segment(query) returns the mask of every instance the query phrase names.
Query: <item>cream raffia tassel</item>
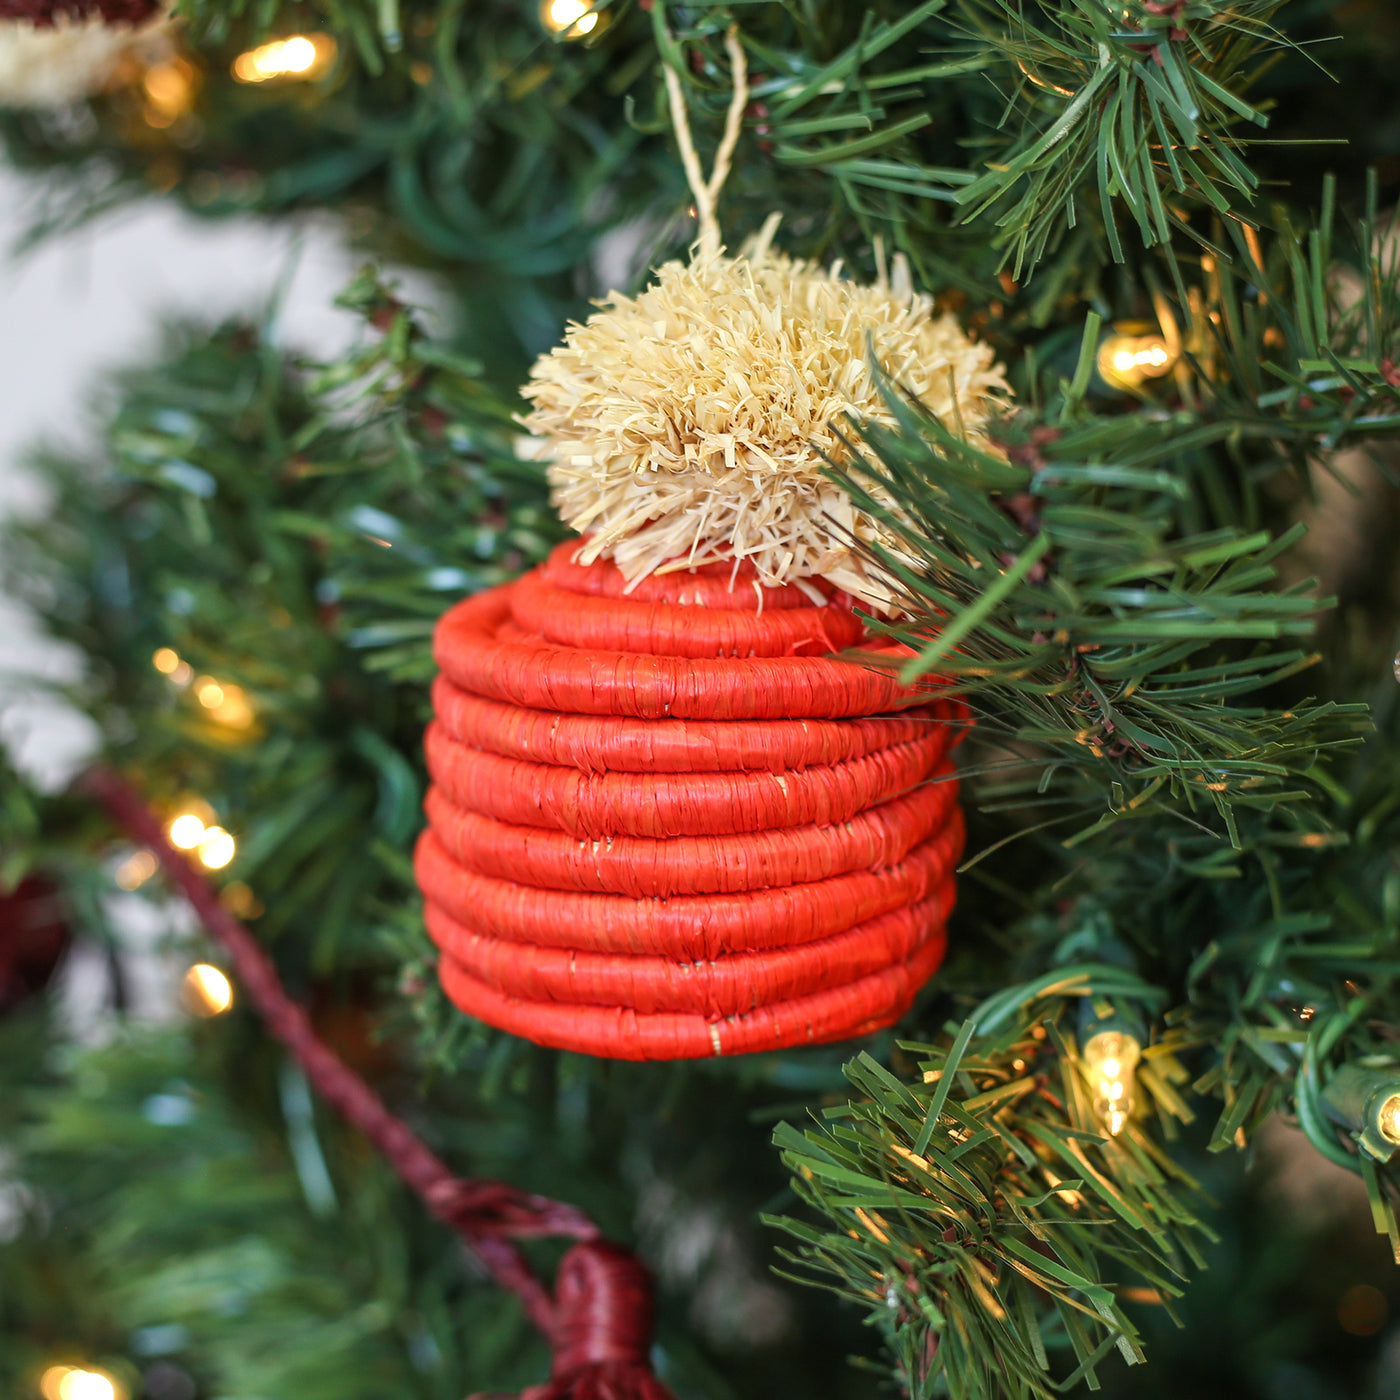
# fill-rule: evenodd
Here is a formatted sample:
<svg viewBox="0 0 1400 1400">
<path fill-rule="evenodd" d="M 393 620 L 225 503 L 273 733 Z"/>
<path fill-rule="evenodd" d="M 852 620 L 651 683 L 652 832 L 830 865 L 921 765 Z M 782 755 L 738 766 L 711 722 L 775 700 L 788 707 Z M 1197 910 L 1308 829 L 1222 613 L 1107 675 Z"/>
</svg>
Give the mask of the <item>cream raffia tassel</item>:
<svg viewBox="0 0 1400 1400">
<path fill-rule="evenodd" d="M 877 543 L 898 553 L 895 535 L 826 477 L 824 453 L 839 464 L 848 456 L 839 436 L 850 413 L 859 421 L 892 424 L 867 358 L 870 348 L 882 371 L 975 445 L 988 446 L 983 431 L 1007 384 L 990 348 L 973 341 L 950 315 L 934 316 L 930 297 L 914 293 L 903 258 L 872 287 L 841 279 L 839 262 L 829 270 L 772 251 L 777 215 L 734 258 L 724 255 L 714 207 L 733 154 L 748 93 L 743 50 L 733 29 L 725 38 L 733 69 L 734 95 L 711 179 L 703 180 L 676 73 L 665 69 L 677 136 L 701 226 L 691 263 L 667 262 L 636 298 L 612 294 L 586 322 L 570 324 L 563 344 L 538 359 L 524 393 L 534 404 L 523 423 L 542 443 L 556 506 L 569 526 L 590 536 L 578 553 L 583 563 L 610 556 L 630 582 L 655 572 L 729 560 L 750 560 L 766 585 L 817 576 L 881 609 L 888 607 L 894 593 L 852 543 Z"/>
<path fill-rule="evenodd" d="M 84 19 L 60 15 L 53 24 L 40 28 L 26 20 L 0 20 L 0 108 L 59 108 L 91 97 L 109 84 L 125 59 L 135 57 L 144 66 L 167 59 L 173 52 L 172 21 L 164 11 L 140 26 L 110 25 L 99 15 Z"/>
</svg>

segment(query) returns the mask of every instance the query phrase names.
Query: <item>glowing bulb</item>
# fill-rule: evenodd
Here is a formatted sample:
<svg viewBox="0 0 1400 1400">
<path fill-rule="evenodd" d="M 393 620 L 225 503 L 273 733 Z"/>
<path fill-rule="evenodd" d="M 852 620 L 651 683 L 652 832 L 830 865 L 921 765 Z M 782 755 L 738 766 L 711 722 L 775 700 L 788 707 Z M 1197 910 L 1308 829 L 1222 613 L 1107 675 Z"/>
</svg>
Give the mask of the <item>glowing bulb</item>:
<svg viewBox="0 0 1400 1400">
<path fill-rule="evenodd" d="M 549 30 L 568 39 L 582 38 L 596 29 L 602 17 L 594 8 L 590 0 L 546 0 L 542 10 L 542 21 Z"/>
<path fill-rule="evenodd" d="M 59 1383 L 74 1369 L 67 1366 L 53 1366 L 45 1370 L 40 1380 L 40 1391 L 45 1400 L 59 1400 Z"/>
<path fill-rule="evenodd" d="M 1126 1124 L 1134 1106 L 1133 1091 L 1135 1068 L 1141 1056 L 1141 1046 L 1134 1036 L 1124 1031 L 1103 1030 L 1091 1035 L 1082 1048 L 1084 1065 L 1093 1093 L 1094 1110 L 1105 1124 L 1110 1135 L 1117 1136 Z"/>
<path fill-rule="evenodd" d="M 160 672 L 168 676 L 174 674 L 182 663 L 178 653 L 168 647 L 161 647 L 155 651 L 152 660 L 153 666 Z"/>
<path fill-rule="evenodd" d="M 1400 1093 L 1387 1098 L 1377 1111 L 1377 1125 L 1382 1136 L 1392 1143 L 1400 1145 Z"/>
<path fill-rule="evenodd" d="M 58 1389 L 61 1400 L 115 1400 L 117 1390 L 110 1377 L 103 1372 L 74 1368 L 60 1381 Z"/>
<path fill-rule="evenodd" d="M 134 853 L 118 866 L 114 878 L 119 888 L 129 891 L 137 889 L 157 871 L 158 863 L 153 853 L 144 849 Z"/>
<path fill-rule="evenodd" d="M 45 1371 L 40 1380 L 40 1391 L 46 1400 L 119 1400 L 120 1393 L 113 1377 L 100 1370 L 80 1367 L 52 1366 Z"/>
<path fill-rule="evenodd" d="M 190 850 L 200 845 L 206 834 L 206 825 L 201 817 L 191 812 L 186 812 L 173 819 L 168 828 L 168 834 L 172 844 L 181 849 Z"/>
<path fill-rule="evenodd" d="M 326 68 L 335 56 L 336 46 L 330 35 L 318 34 L 310 36 L 298 35 L 282 40 L 275 40 L 238 55 L 232 66 L 233 77 L 242 83 L 258 83 L 274 79 L 297 79 L 315 76 Z"/>
<path fill-rule="evenodd" d="M 236 852 L 236 842 L 228 832 L 219 826 L 211 826 L 204 830 L 197 844 L 198 856 L 202 864 L 208 869 L 219 869 L 229 864 Z"/>
<path fill-rule="evenodd" d="M 195 682 L 195 694 L 201 705 L 209 709 L 215 709 L 223 703 L 225 692 L 222 686 L 209 677 L 203 675 Z"/>
<path fill-rule="evenodd" d="M 246 729 L 254 723 L 254 711 L 245 691 L 237 684 L 226 684 L 221 687 L 221 698 L 213 705 L 200 696 L 201 703 L 211 710 L 213 719 L 229 728 Z"/>
<path fill-rule="evenodd" d="M 142 87 L 146 100 L 144 116 L 148 125 L 160 129 L 171 125 L 192 108 L 197 76 L 193 66 L 178 57 L 168 61 L 154 64 L 147 69 L 142 79 Z"/>
<path fill-rule="evenodd" d="M 1098 368 L 1103 379 L 1114 388 L 1132 388 L 1141 385 L 1145 380 L 1164 376 L 1175 363 L 1176 357 L 1160 334 L 1128 334 L 1121 331 L 1107 337 L 1101 345 L 1098 354 Z"/>
<path fill-rule="evenodd" d="M 280 54 L 280 71 L 291 73 L 303 73 L 311 68 L 317 57 L 315 45 L 309 39 L 302 36 L 296 36 L 286 41 L 282 46 Z"/>
<path fill-rule="evenodd" d="M 208 1019 L 226 1012 L 233 1005 L 234 995 L 232 984 L 222 970 L 208 963 L 197 963 L 190 967 L 182 981 L 181 1002 L 191 1014 Z"/>
</svg>

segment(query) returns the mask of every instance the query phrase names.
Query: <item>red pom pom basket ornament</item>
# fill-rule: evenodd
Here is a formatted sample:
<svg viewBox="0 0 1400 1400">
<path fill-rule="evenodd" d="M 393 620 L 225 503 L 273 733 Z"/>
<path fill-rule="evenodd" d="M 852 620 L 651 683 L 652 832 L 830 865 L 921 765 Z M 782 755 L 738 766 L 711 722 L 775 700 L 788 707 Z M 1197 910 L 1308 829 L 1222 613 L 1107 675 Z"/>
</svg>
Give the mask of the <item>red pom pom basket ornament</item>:
<svg viewBox="0 0 1400 1400">
<path fill-rule="evenodd" d="M 895 1022 L 942 961 L 963 831 L 951 753 L 965 717 L 955 702 L 899 686 L 891 643 L 869 639 L 854 604 L 894 613 L 898 598 L 863 545 L 899 552 L 887 514 L 857 509 L 824 472 L 845 450 L 842 415 L 892 422 L 868 355 L 978 444 L 1002 379 L 990 353 L 910 289 L 905 268 L 866 287 L 770 251 L 774 222 L 736 258 L 724 256 L 712 210 L 746 100 L 741 48 L 730 36 L 736 94 L 711 181 L 700 181 L 675 74 L 664 70 L 702 229 L 693 261 L 667 264 L 637 298 L 614 297 L 534 367 L 526 422 L 547 462 L 556 506 L 580 535 L 523 578 L 453 606 L 435 630 L 434 720 L 425 739 L 431 785 L 415 864 L 445 991 L 469 1015 L 544 1045 L 618 1059 L 678 1059 L 754 1052 L 854 1038 Z"/>
<path fill-rule="evenodd" d="M 962 829 L 950 759 L 958 718 L 951 703 L 903 692 L 889 674 L 859 664 L 861 650 L 878 659 L 846 597 L 826 586 L 820 607 L 796 587 L 756 588 L 753 570 L 716 566 L 652 578 L 645 601 L 626 597 L 623 575 L 606 560 L 580 569 L 573 541 L 524 579 L 456 605 L 437 628 L 436 718 L 427 735 L 430 824 L 417 849 L 417 871 L 447 993 L 468 1014 L 543 1044 L 619 1059 L 669 1059 L 739 1053 L 850 1038 L 896 1020 L 942 959 Z M 849 659 L 829 656 L 835 645 L 854 647 Z"/>
</svg>

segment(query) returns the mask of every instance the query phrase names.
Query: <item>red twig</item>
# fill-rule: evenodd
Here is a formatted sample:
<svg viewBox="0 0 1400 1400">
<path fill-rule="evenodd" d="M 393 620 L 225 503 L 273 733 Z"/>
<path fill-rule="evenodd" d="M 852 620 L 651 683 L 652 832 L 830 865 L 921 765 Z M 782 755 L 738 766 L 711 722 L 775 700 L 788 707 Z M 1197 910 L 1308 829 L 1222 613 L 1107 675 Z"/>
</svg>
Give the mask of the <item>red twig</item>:
<svg viewBox="0 0 1400 1400">
<path fill-rule="evenodd" d="M 304 1009 L 286 994 L 273 962 L 250 932 L 221 905 L 216 891 L 187 858 L 169 843 L 161 826 L 139 795 L 117 774 L 97 768 L 80 777 L 77 786 L 97 799 L 134 840 L 149 848 L 198 915 L 208 934 L 226 951 L 241 990 L 263 1018 L 270 1033 L 289 1048 L 318 1092 L 366 1137 L 429 1209 L 458 1233 L 499 1284 L 518 1295 L 530 1319 L 555 1348 L 555 1394 L 565 1395 L 581 1372 L 621 1366 L 631 1373 L 634 1394 L 667 1398 L 647 1368 L 646 1351 L 650 1332 L 651 1290 L 645 1269 L 629 1253 L 601 1240 L 598 1227 L 574 1206 L 519 1191 L 499 1181 L 459 1178 L 316 1034 Z M 581 1241 L 564 1259 L 557 1296 L 553 1298 L 508 1237 L 562 1236 Z"/>
</svg>

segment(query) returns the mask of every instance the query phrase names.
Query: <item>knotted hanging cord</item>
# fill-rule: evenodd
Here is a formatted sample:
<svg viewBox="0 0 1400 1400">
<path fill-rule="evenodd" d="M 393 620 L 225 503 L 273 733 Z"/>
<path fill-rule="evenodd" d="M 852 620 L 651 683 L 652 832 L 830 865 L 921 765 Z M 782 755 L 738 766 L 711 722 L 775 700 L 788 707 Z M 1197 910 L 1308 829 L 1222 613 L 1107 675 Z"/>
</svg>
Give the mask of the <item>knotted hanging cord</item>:
<svg viewBox="0 0 1400 1400">
<path fill-rule="evenodd" d="M 645 1267 L 629 1252 L 602 1239 L 598 1227 L 576 1207 L 489 1180 L 459 1178 L 316 1033 L 304 1008 L 287 996 L 273 962 L 251 933 L 220 904 L 216 890 L 171 843 L 141 797 L 116 773 L 98 768 L 83 775 L 75 785 L 98 801 L 134 841 L 149 849 L 198 915 L 207 933 L 227 954 L 238 983 L 273 1035 L 289 1049 L 314 1087 L 351 1124 L 360 1130 L 430 1211 L 456 1231 L 496 1281 L 519 1297 L 528 1317 L 549 1342 L 554 1354 L 551 1381 L 526 1391 L 521 1400 L 567 1400 L 606 1393 L 610 1400 L 671 1400 L 669 1393 L 653 1376 L 648 1359 L 652 1320 L 652 1287 Z M 562 1260 L 552 1296 L 510 1239 L 561 1236 L 578 1240 Z"/>
<path fill-rule="evenodd" d="M 705 180 L 693 139 L 679 75 L 669 63 L 663 63 L 663 72 L 668 92 L 672 120 L 687 180 L 694 195 L 699 226 L 698 251 L 702 258 L 717 256 L 721 246 L 721 234 L 716 211 L 719 194 L 731 169 L 732 158 L 740 134 L 743 114 L 749 98 L 746 57 L 735 26 L 731 26 L 725 34 L 725 45 L 731 61 L 733 90 L 723 133 L 709 180 Z"/>
</svg>

